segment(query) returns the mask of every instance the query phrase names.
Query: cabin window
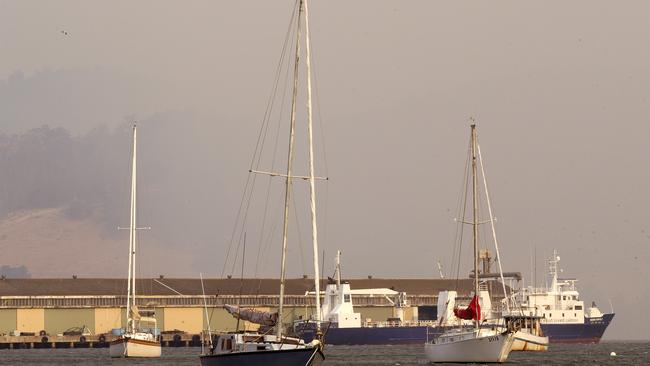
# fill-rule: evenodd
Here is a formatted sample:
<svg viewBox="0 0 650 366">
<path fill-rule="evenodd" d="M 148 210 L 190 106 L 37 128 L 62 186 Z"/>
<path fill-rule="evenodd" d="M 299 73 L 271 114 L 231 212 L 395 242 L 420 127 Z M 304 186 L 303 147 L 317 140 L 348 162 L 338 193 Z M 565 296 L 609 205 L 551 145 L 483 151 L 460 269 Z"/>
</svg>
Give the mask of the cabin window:
<svg viewBox="0 0 650 366">
<path fill-rule="evenodd" d="M 582 305 L 577 305 L 573 308 L 576 310 L 582 310 Z"/>
<path fill-rule="evenodd" d="M 562 313 L 562 317 L 565 317 L 565 313 Z"/>
<path fill-rule="evenodd" d="M 553 317 L 552 316 L 552 313 L 549 313 L 549 318 Z"/>
<path fill-rule="evenodd" d="M 574 317 L 577 317 L 577 313 L 574 313 Z"/>
<path fill-rule="evenodd" d="M 348 303 L 351 302 L 351 295 L 349 294 L 345 294 L 344 297 L 344 302 Z"/>
<path fill-rule="evenodd" d="M 225 349 L 228 350 L 232 349 L 232 339 L 226 339 L 225 342 Z"/>
</svg>

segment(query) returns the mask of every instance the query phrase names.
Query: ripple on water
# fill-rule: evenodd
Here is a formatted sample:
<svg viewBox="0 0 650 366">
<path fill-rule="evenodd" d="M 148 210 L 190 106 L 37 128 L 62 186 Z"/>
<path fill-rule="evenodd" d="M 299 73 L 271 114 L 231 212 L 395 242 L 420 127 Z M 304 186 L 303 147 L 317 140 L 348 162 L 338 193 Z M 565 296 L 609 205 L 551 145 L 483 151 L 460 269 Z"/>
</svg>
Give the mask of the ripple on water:
<svg viewBox="0 0 650 366">
<path fill-rule="evenodd" d="M 108 349 L 63 349 L 41 350 L 0 350 L 0 365 L 18 365 L 22 366 L 39 365 L 65 366 L 124 365 L 130 366 L 141 365 L 174 366 L 199 365 L 198 355 L 200 348 L 163 348 L 163 357 L 159 359 L 111 359 L 108 355 Z M 552 366 L 563 365 L 587 365 L 592 366 L 625 365 L 650 365 L 650 342 L 606 342 L 595 345 L 551 345 L 549 352 L 516 352 L 511 354 L 507 364 L 516 365 L 548 365 Z M 326 357 L 325 366 L 359 365 L 374 366 L 405 366 L 426 364 L 422 345 L 409 345 L 405 346 L 328 346 L 325 351 Z M 610 352 L 615 352 L 618 356 L 610 356 Z"/>
</svg>

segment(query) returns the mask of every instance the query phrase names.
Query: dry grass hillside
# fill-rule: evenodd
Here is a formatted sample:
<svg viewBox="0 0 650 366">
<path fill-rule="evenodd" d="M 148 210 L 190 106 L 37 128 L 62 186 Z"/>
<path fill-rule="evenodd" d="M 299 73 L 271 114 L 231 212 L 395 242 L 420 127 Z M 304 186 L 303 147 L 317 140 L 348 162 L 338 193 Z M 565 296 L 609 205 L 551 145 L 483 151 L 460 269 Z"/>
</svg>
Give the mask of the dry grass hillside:
<svg viewBox="0 0 650 366">
<path fill-rule="evenodd" d="M 62 208 L 50 208 L 16 212 L 0 220 L 0 264 L 15 266 L 25 265 L 33 277 L 48 278 L 63 278 L 75 275 L 82 277 L 125 277 L 127 273 L 128 233 L 124 232 L 108 235 L 99 223 L 92 217 L 76 220 L 68 218 L 64 213 Z M 191 271 L 190 255 L 176 250 L 171 251 L 162 241 L 157 239 L 153 230 L 139 234 L 138 275 L 147 276 L 155 276 L 159 274 L 174 275 L 174 273 Z"/>
</svg>

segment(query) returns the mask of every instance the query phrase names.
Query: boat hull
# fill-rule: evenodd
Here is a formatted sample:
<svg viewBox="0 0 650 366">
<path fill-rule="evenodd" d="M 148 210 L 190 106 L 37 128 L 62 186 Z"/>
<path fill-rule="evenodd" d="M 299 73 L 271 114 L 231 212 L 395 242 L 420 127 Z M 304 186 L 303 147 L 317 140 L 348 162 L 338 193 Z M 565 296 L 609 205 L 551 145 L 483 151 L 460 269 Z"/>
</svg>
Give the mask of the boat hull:
<svg viewBox="0 0 650 366">
<path fill-rule="evenodd" d="M 252 352 L 237 352 L 207 355 L 200 355 L 201 366 L 240 366 L 242 365 L 253 366 L 320 366 L 324 360 L 324 356 L 319 347 L 307 348 L 284 350 L 254 351 Z"/>
<path fill-rule="evenodd" d="M 529 333 L 530 332 L 517 331 L 514 335 L 514 339 L 511 351 L 547 351 L 549 342 L 549 338 L 545 336 L 540 336 Z"/>
<path fill-rule="evenodd" d="M 469 362 L 482 363 L 501 363 L 506 361 L 511 350 L 514 338 L 512 333 L 507 333 L 475 338 L 449 343 L 438 344 L 434 343 L 425 343 L 425 354 L 428 361 L 436 363 L 465 363 Z"/>
<path fill-rule="evenodd" d="M 132 358 L 153 358 L 161 356 L 161 345 L 157 342 L 146 341 L 127 338 L 120 338 L 110 343 L 109 350 L 110 357 L 117 358 L 123 357 Z"/>
<path fill-rule="evenodd" d="M 610 313 L 598 318 L 585 318 L 584 324 L 556 324 L 542 323 L 541 326 L 544 334 L 548 336 L 551 343 L 578 343 L 582 344 L 599 343 L 603 335 L 613 318 L 615 314 Z"/>
</svg>

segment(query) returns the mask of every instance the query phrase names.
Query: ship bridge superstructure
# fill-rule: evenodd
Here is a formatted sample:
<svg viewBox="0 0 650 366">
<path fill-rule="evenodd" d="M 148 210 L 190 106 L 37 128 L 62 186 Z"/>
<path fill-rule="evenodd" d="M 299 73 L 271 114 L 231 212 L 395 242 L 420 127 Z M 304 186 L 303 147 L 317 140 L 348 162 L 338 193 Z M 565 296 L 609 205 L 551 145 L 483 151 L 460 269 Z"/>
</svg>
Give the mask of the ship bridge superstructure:
<svg viewBox="0 0 650 366">
<path fill-rule="evenodd" d="M 581 324 L 585 322 L 585 316 L 603 316 L 595 306 L 587 310 L 582 300 L 576 286 L 577 279 L 573 278 L 559 278 L 558 275 L 561 271 L 559 268 L 560 257 L 555 249 L 552 257 L 548 260 L 548 272 L 547 287 L 537 288 L 532 286 L 525 289 L 522 293 L 522 308 L 527 315 L 543 317 L 545 322 L 550 323 L 574 323 Z"/>
</svg>

